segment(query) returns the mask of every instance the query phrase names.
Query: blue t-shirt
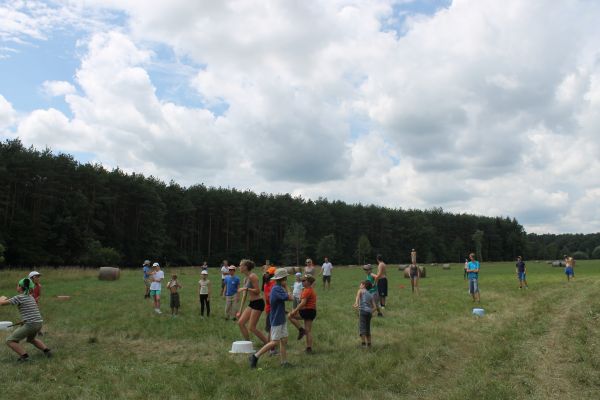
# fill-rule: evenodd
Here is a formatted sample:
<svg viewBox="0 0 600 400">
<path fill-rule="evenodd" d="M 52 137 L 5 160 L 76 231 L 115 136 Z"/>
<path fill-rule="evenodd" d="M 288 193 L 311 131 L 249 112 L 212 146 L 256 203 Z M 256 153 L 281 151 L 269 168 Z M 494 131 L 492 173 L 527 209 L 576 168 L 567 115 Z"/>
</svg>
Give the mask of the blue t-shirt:
<svg viewBox="0 0 600 400">
<path fill-rule="evenodd" d="M 525 272 L 525 263 L 522 261 L 520 261 L 516 263 L 516 266 L 518 270 L 518 272 L 523 273 Z"/>
<path fill-rule="evenodd" d="M 478 261 L 472 261 L 470 262 L 469 262 L 467 267 L 468 277 L 470 279 L 477 279 L 478 277 L 478 272 L 471 272 L 480 268 L 480 265 Z"/>
<path fill-rule="evenodd" d="M 143 266 L 144 279 L 148 279 L 149 277 L 149 273 L 151 272 L 152 268 L 150 266 L 146 265 Z"/>
<path fill-rule="evenodd" d="M 269 314 L 271 327 L 276 326 L 283 325 L 286 320 L 285 305 L 285 301 L 288 300 L 288 294 L 282 286 L 275 284 L 272 289 L 270 295 L 270 303 L 271 309 Z"/>
<path fill-rule="evenodd" d="M 229 275 L 225 277 L 226 292 L 226 296 L 232 296 L 236 294 L 238 290 L 240 282 L 240 281 L 239 277 L 234 275 L 234 276 Z"/>
</svg>

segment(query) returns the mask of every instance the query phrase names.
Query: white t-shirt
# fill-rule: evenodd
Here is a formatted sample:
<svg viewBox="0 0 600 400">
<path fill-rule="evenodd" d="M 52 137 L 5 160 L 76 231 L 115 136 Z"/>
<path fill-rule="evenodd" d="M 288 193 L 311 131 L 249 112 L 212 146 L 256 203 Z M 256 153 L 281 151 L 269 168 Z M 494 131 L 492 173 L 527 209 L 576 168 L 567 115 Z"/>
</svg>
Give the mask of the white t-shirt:
<svg viewBox="0 0 600 400">
<path fill-rule="evenodd" d="M 229 275 L 229 271 L 227 266 L 222 266 L 221 269 L 222 279 L 225 279 L 226 276 Z"/>
<path fill-rule="evenodd" d="M 210 282 L 207 278 L 207 280 L 202 280 L 202 278 L 199 282 L 200 291 L 199 294 L 208 294 L 208 286 Z"/>
<path fill-rule="evenodd" d="M 324 276 L 330 276 L 333 266 L 330 262 L 325 262 L 327 263 L 323 263 L 322 268 L 322 272 Z"/>
<path fill-rule="evenodd" d="M 164 277 L 164 271 L 161 270 L 156 272 L 151 276 L 152 281 L 150 286 L 150 290 L 161 290 L 161 284 L 160 280 L 165 278 Z"/>
<path fill-rule="evenodd" d="M 302 282 L 298 282 L 296 281 L 294 282 L 293 291 L 293 297 L 300 299 L 303 288 L 303 286 Z"/>
</svg>

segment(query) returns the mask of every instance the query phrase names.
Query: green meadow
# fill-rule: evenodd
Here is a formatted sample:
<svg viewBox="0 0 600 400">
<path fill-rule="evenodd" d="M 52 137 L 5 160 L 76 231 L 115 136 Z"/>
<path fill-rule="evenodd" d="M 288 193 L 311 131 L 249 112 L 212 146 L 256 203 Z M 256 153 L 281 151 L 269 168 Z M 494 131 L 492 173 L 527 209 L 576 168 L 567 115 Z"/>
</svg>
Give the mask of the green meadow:
<svg viewBox="0 0 600 400">
<path fill-rule="evenodd" d="M 209 277 L 213 283 L 212 317 L 200 320 L 197 294 L 198 268 L 166 268 L 166 275 L 177 272 L 182 282 L 180 317 L 172 319 L 168 307 L 168 296 L 164 296 L 162 315 L 153 314 L 151 301 L 144 299 L 141 271 L 122 271 L 120 281 L 98 281 L 96 269 L 42 269 L 43 295 L 40 308 L 45 321 L 43 341 L 55 351 L 50 360 L 26 343 L 32 361 L 23 365 L 16 362 L 16 355 L 3 344 L 0 348 L 1 398 L 72 399 L 199 399 L 273 398 L 288 399 L 593 399 L 600 398 L 600 261 L 579 261 L 574 282 L 567 282 L 563 270 L 543 263 L 528 262 L 529 290 L 519 290 L 513 263 L 483 263 L 480 276 L 481 304 L 487 314 L 480 318 L 472 315 L 473 304 L 459 263 L 446 270 L 430 265 L 419 296 L 411 294 L 410 284 L 394 266 L 390 266 L 390 293 L 385 318 L 372 318 L 373 349 L 360 349 L 356 313 L 352 308 L 357 286 L 365 274 L 357 267 L 335 267 L 331 291 L 325 291 L 317 281 L 318 316 L 314 324 L 314 355 L 304 355 L 304 342 L 295 341 L 296 331 L 291 325 L 288 349 L 292 368 L 280 368 L 278 357 L 261 357 L 258 371 L 249 369 L 246 355 L 228 354 L 233 341 L 242 339 L 236 324 L 223 318 L 224 301 L 217 295 L 221 275 L 212 267 Z M 0 271 L 0 294 L 13 296 L 17 280 L 26 274 L 22 271 Z M 0 307 L 0 320 L 19 321 L 18 311 L 15 306 Z M 71 300 L 57 300 L 57 295 L 71 295 Z M 2 343 L 8 334 L 0 330 Z"/>
</svg>

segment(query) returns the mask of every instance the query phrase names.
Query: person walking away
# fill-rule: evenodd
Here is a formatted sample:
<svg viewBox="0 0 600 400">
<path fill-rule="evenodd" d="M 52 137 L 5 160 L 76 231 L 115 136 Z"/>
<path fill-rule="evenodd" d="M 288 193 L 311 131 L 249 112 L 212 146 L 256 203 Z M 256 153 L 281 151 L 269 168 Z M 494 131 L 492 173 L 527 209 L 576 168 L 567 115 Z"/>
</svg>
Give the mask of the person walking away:
<svg viewBox="0 0 600 400">
<path fill-rule="evenodd" d="M 375 277 L 381 310 L 384 310 L 386 305 L 386 299 L 388 295 L 388 282 L 386 273 L 387 267 L 383 259 L 382 255 L 377 255 L 376 259 L 378 263 L 378 268 L 377 273 Z M 380 316 L 380 314 L 377 315 Z"/>
<path fill-rule="evenodd" d="M 35 337 L 42 328 L 43 322 L 39 309 L 33 297 L 30 295 L 33 289 L 34 283 L 28 278 L 24 278 L 19 281 L 17 285 L 17 295 L 9 299 L 5 296 L 0 296 L 0 306 L 7 305 L 17 305 L 21 316 L 21 322 L 18 323 L 19 327 L 5 340 L 9 348 L 19 355 L 18 362 L 25 362 L 29 360 L 29 355 L 19 343 L 24 339 L 40 350 L 48 357 L 52 356 L 51 350 L 40 340 Z"/>
<path fill-rule="evenodd" d="M 170 292 L 170 305 L 172 317 L 176 317 L 178 315 L 178 311 L 180 307 L 180 298 L 178 290 L 182 288 L 180 284 L 177 279 L 177 274 L 172 274 L 171 280 L 167 283 L 167 288 Z"/>
<path fill-rule="evenodd" d="M 528 286 L 526 278 L 526 266 L 521 256 L 518 256 L 517 259 L 516 265 L 516 269 L 517 277 L 519 281 L 519 289 L 522 289 L 523 287 L 528 288 Z"/>
<path fill-rule="evenodd" d="M 271 313 L 270 311 L 271 327 L 270 341 L 257 352 L 249 357 L 250 368 L 256 368 L 260 356 L 278 346 L 280 354 L 281 366 L 284 367 L 291 365 L 287 362 L 286 346 L 288 338 L 288 334 L 285 311 L 285 301 L 292 300 L 292 294 L 288 292 L 287 284 L 286 280 L 288 275 L 286 268 L 278 268 L 272 279 L 276 282 L 271 291 L 270 295 Z"/>
<path fill-rule="evenodd" d="M 249 331 L 251 332 L 265 344 L 269 342 L 268 338 L 256 327 L 265 308 L 265 302 L 261 295 L 260 284 L 258 276 L 252 271 L 256 264 L 250 260 L 244 259 L 240 261 L 240 271 L 246 276 L 243 287 L 238 290 L 238 292 L 245 292 L 249 302 L 247 307 L 240 313 L 238 323 L 240 331 L 245 340 L 249 340 Z M 245 324 L 249 323 L 249 329 Z"/>
<path fill-rule="evenodd" d="M 314 277 L 308 275 L 302 278 L 303 289 L 301 295 L 301 300 L 297 306 L 289 313 L 288 318 L 291 323 L 297 328 L 299 332 L 297 339 L 301 341 L 302 337 L 306 337 L 306 344 L 305 353 L 310 354 L 313 352 L 312 346 L 313 344 L 312 325 L 317 315 L 317 296 L 313 287 L 315 281 Z M 303 321 L 303 327 L 297 319 L 298 315 Z"/>
<path fill-rule="evenodd" d="M 475 258 L 475 254 L 471 253 L 469 256 L 470 260 L 467 267 L 467 271 L 469 282 L 469 291 L 472 296 L 474 301 L 480 302 L 480 294 L 478 282 L 478 276 L 480 269 L 480 263 Z"/>
<path fill-rule="evenodd" d="M 370 291 L 373 287 L 371 282 L 367 280 L 361 282 L 353 307 L 359 311 L 359 335 L 361 338 L 361 347 L 370 347 L 372 342 L 371 339 L 371 321 L 373 312 L 376 308 L 376 304 L 373 295 Z"/>
<path fill-rule="evenodd" d="M 226 301 L 225 306 L 225 320 L 229 320 L 231 316 L 235 322 L 236 320 L 236 312 L 238 301 L 238 291 L 240 283 L 240 279 L 235 275 L 236 271 L 236 268 L 233 264 L 228 267 L 229 276 L 228 274 L 225 278 L 225 286 L 222 292 L 222 296 L 224 296 Z"/>
<path fill-rule="evenodd" d="M 204 269 L 201 273 L 201 278 L 198 283 L 199 284 L 198 288 L 198 292 L 200 305 L 200 312 L 201 318 L 204 318 L 204 312 L 206 308 L 206 316 L 210 318 L 210 301 L 211 289 L 210 282 L 208 279 L 208 271 Z"/>
<path fill-rule="evenodd" d="M 332 272 L 333 266 L 331 262 L 329 261 L 328 257 L 324 257 L 324 263 L 322 264 L 321 269 L 318 275 L 322 275 L 323 283 L 323 287 L 329 289 L 330 289 L 331 283 Z"/>
</svg>

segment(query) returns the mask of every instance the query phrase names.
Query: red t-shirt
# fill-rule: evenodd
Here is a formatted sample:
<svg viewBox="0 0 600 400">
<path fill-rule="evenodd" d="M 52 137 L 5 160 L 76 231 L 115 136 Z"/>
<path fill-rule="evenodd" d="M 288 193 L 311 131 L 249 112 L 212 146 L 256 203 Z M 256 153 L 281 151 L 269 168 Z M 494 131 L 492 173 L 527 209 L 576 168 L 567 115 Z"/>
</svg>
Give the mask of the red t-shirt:
<svg viewBox="0 0 600 400">
<path fill-rule="evenodd" d="M 306 298 L 306 303 L 303 309 L 316 309 L 316 305 L 317 299 L 316 293 L 312 287 L 305 287 L 302 292 L 301 296 L 301 300 Z"/>
<path fill-rule="evenodd" d="M 271 308 L 270 303 L 270 296 L 271 290 L 275 283 L 276 282 L 272 280 L 268 280 L 270 281 L 264 285 L 263 290 L 265 298 L 265 304 L 266 302 L 265 309 L 265 313 L 269 313 Z"/>
<path fill-rule="evenodd" d="M 39 301 L 39 298 L 41 294 L 41 286 L 40 284 L 36 284 L 34 287 L 32 294 L 33 294 L 34 300 L 36 301 L 36 305 Z"/>
</svg>

